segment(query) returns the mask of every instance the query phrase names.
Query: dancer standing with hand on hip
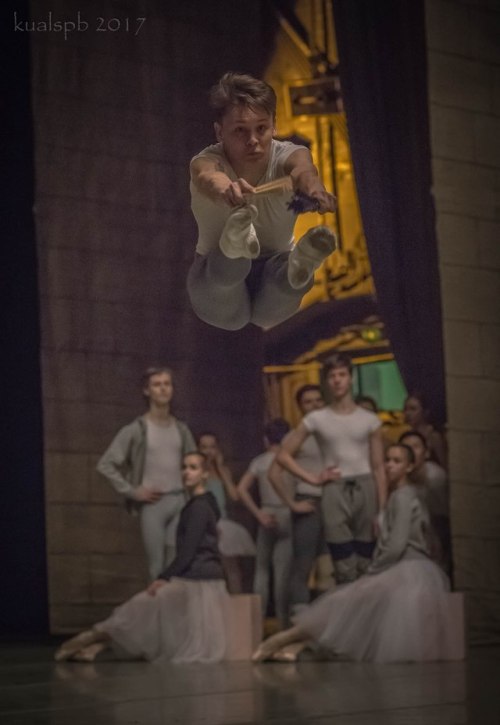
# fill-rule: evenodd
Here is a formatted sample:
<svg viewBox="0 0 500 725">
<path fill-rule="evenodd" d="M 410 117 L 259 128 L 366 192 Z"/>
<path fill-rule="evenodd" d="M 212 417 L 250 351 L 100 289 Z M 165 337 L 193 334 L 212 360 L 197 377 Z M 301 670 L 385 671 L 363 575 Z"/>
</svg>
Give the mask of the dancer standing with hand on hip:
<svg viewBox="0 0 500 725">
<path fill-rule="evenodd" d="M 352 361 L 345 353 L 338 353 L 325 360 L 323 371 L 327 387 L 331 396 L 330 404 L 305 416 L 300 424 L 284 441 L 277 455 L 278 462 L 292 474 L 311 484 L 324 486 L 321 506 L 326 541 L 335 567 L 335 578 L 338 585 L 353 581 L 364 572 L 370 562 L 375 543 L 375 528 L 377 513 L 383 510 L 387 496 L 386 481 L 384 467 L 384 451 L 381 422 L 376 415 L 356 405 L 352 395 Z M 295 457 L 309 435 L 314 435 L 322 455 L 325 471 L 319 475 L 305 469 Z"/>
<path fill-rule="evenodd" d="M 147 412 L 119 430 L 112 442 L 98 462 L 97 469 L 124 499 L 128 510 L 139 515 L 142 536 L 148 561 L 150 578 L 154 580 L 175 555 L 176 529 L 180 512 L 185 502 L 185 495 L 180 474 L 183 454 L 196 450 L 196 445 L 188 427 L 171 414 L 171 404 L 173 393 L 172 371 L 166 367 L 149 367 L 143 375 L 143 393 L 148 403 Z"/>
</svg>

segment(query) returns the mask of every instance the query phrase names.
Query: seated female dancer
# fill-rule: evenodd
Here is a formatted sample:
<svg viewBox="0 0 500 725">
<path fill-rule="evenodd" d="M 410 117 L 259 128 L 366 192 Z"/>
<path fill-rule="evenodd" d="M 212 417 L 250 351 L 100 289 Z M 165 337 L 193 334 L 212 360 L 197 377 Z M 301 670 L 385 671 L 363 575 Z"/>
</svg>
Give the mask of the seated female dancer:
<svg viewBox="0 0 500 725">
<path fill-rule="evenodd" d="M 176 557 L 169 567 L 146 589 L 115 609 L 109 618 L 64 643 L 55 654 L 56 661 L 72 659 L 79 661 L 91 661 L 105 649 L 114 648 L 127 657 L 178 662 L 217 662 L 223 660 L 226 649 L 226 625 L 229 596 L 225 586 L 224 575 L 217 543 L 217 521 L 220 515 L 214 496 L 205 489 L 208 474 L 205 457 L 200 453 L 188 453 L 183 460 L 182 477 L 189 499 L 181 513 L 177 532 Z"/>
<path fill-rule="evenodd" d="M 421 504 L 416 490 L 407 477 L 413 469 L 414 455 L 411 449 L 402 443 L 388 447 L 386 458 L 386 472 L 391 491 L 373 559 L 365 575 L 355 581 L 325 594 L 295 617 L 295 626 L 264 641 L 254 654 L 253 661 L 260 661 L 273 658 L 288 660 L 296 658 L 300 649 L 280 652 L 283 647 L 292 643 L 303 643 L 312 640 L 323 649 L 352 659 L 380 662 L 443 660 L 453 658 L 453 634 L 449 620 L 447 602 L 448 580 L 440 568 L 428 557 L 428 516 Z"/>
</svg>

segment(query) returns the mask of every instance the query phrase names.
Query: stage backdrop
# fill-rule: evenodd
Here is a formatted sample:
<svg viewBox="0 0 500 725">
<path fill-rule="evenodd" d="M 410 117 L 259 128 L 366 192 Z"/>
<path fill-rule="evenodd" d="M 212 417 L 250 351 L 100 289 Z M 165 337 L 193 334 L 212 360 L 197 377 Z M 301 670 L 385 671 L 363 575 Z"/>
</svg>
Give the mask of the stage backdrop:
<svg viewBox="0 0 500 725">
<path fill-rule="evenodd" d="M 144 411 L 139 378 L 144 367 L 160 363 L 173 367 L 175 387 L 174 412 L 198 433 L 207 428 L 217 433 L 235 474 L 241 473 L 251 457 L 262 450 L 262 332 L 252 327 L 238 333 L 224 333 L 201 323 L 192 315 L 185 291 L 185 276 L 194 252 L 197 231 L 189 210 L 188 167 L 191 156 L 213 140 L 212 120 L 207 105 L 207 91 L 223 72 L 232 69 L 262 75 L 273 42 L 275 22 L 267 2 L 254 2 L 251 13 L 243 0 L 216 3 L 147 1 L 136 3 L 80 3 L 75 0 L 38 0 L 31 5 L 31 20 L 48 25 L 28 36 L 32 46 L 32 90 L 36 183 L 35 203 L 39 272 L 47 541 L 51 630 L 55 632 L 77 629 L 98 619 L 144 584 L 144 558 L 137 525 L 107 483 L 95 474 L 95 462 L 120 427 Z M 36 570 L 13 595 L 14 628 L 21 632 L 27 626 L 22 601 L 40 602 L 41 627 L 46 599 L 42 584 L 34 590 L 33 581 L 44 575 L 43 512 L 40 500 L 41 484 L 33 487 L 20 503 L 18 491 L 9 497 L 16 505 L 7 510 L 13 520 L 35 509 L 39 520 L 38 559 L 21 546 L 15 555 Z M 37 314 L 34 305 L 29 330 L 32 363 L 28 379 L 38 389 Z M 36 263 L 31 251 L 23 281 L 35 302 Z M 50 30 L 48 18 L 82 23 L 66 35 Z M 25 450 L 40 478 L 41 440 L 37 448 Z M 9 424 L 22 437 L 26 405 Z M 23 211 L 29 228 L 33 187 L 26 178 L 27 202 Z M 32 396 L 34 413 L 40 413 L 39 400 Z M 26 7 L 17 19 L 30 20 Z M 27 229 L 27 245 L 34 241 Z"/>
<path fill-rule="evenodd" d="M 446 416 L 440 285 L 433 201 L 431 195 L 432 184 L 427 94 L 427 75 L 424 0 L 334 0 L 333 5 L 340 66 L 340 75 L 361 212 L 380 310 L 407 390 L 421 392 L 429 404 L 435 423 L 444 425 Z"/>
</svg>

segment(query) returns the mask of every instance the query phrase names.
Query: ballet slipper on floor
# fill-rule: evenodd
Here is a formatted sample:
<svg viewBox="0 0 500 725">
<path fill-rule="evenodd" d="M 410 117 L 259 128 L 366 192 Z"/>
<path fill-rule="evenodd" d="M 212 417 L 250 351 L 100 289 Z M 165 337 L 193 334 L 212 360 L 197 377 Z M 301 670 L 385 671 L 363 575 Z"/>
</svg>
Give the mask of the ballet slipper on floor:
<svg viewBox="0 0 500 725">
<path fill-rule="evenodd" d="M 271 656 L 272 661 L 288 663 L 286 662 L 295 662 L 298 660 L 300 652 L 305 648 L 305 642 L 299 642 L 282 648 L 276 652 Z"/>
<path fill-rule="evenodd" d="M 288 632 L 280 632 L 272 636 L 262 642 L 252 656 L 252 662 L 261 662 L 272 658 L 272 657 L 277 651 L 282 649 L 287 643 L 288 636 Z"/>
<path fill-rule="evenodd" d="M 63 643 L 61 647 L 57 650 L 54 656 L 55 660 L 59 662 L 70 659 L 76 653 L 88 646 L 95 643 L 98 636 L 98 633 L 94 630 L 87 630 L 83 632 Z"/>
<path fill-rule="evenodd" d="M 107 643 L 103 642 L 97 642 L 82 649 L 77 652 L 73 655 L 71 659 L 75 661 L 82 662 L 91 662 L 95 661 L 98 655 L 107 649 Z"/>
</svg>

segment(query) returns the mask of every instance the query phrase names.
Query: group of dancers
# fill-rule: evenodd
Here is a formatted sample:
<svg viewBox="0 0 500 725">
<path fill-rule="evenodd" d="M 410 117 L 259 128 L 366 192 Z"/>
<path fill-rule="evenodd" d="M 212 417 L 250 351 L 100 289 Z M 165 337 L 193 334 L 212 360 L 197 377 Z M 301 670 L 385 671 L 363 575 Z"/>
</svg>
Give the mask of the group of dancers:
<svg viewBox="0 0 500 725">
<path fill-rule="evenodd" d="M 175 556 L 170 552 L 168 530 L 173 523 L 164 516 L 173 507 L 160 505 L 158 516 L 143 516 L 143 521 L 161 521 L 162 510 L 164 524 L 162 545 L 167 557 L 147 588 L 117 608 L 109 618 L 64 643 L 55 654 L 57 660 L 91 661 L 110 648 L 122 658 L 140 658 L 152 661 L 193 662 L 217 662 L 224 659 L 228 644 L 229 596 L 227 585 L 231 576 L 226 559 L 236 563 L 239 555 L 256 554 L 255 592 L 261 593 L 265 616 L 270 567 L 274 567 L 274 600 L 283 630 L 262 642 L 253 659 L 293 660 L 308 644 L 324 655 L 383 662 L 446 659 L 452 656 L 454 635 L 448 615 L 449 578 L 432 558 L 432 530 L 424 486 L 414 476 L 417 460 L 412 447 L 405 442 L 412 435 L 419 440 L 419 432 L 408 432 L 402 442 L 389 445 L 376 481 L 371 469 L 377 462 L 380 422 L 376 415 L 363 409 L 352 400 L 352 375 L 349 358 L 339 353 L 325 362 L 325 378 L 332 400 L 325 406 L 318 386 L 306 386 L 300 391 L 310 402 L 310 410 L 294 431 L 278 418 L 266 427 L 267 452 L 253 459 L 236 487 L 222 458 L 215 436 L 209 432 L 199 437 L 199 448 L 182 452 L 183 438 L 192 438 L 188 428 L 171 416 L 172 376 L 167 369 L 151 369 L 145 391 L 150 406 L 142 421 L 145 432 L 141 483 L 128 489 L 127 501 L 140 509 L 157 506 L 166 497 L 180 498 L 178 492 L 161 494 L 143 474 L 150 469 L 161 475 L 162 465 L 155 438 L 147 439 L 151 425 L 178 438 L 177 456 L 182 460 L 180 478 L 186 499 L 176 523 Z M 314 559 L 325 548 L 325 540 L 334 565 L 335 587 L 311 602 L 307 582 Z M 256 548 L 246 528 L 227 518 L 226 499 L 240 496 L 259 523 Z M 116 459 L 117 441 L 123 443 L 127 428 L 121 430 L 99 463 L 100 471 L 122 470 L 138 447 L 129 436 L 128 453 Z M 285 470 L 296 476 L 294 490 L 283 476 Z M 251 496 L 253 481 L 258 483 L 259 497 Z M 112 484 L 123 488 L 123 482 L 109 477 Z M 159 493 L 159 498 L 148 501 L 148 493 Z M 294 625 L 287 629 L 290 614 Z"/>
<path fill-rule="evenodd" d="M 324 375 L 331 402 L 325 406 L 318 386 L 305 386 L 296 399 L 305 418 L 292 432 L 284 421 L 271 421 L 265 432 L 266 453 L 254 458 L 236 487 L 212 432 L 200 436 L 197 445 L 188 427 L 173 416 L 170 407 L 173 390 L 172 372 L 167 368 L 150 368 L 144 376 L 143 387 L 149 411 L 121 429 L 98 463 L 98 469 L 124 499 L 129 510 L 138 515 L 151 578 L 148 588 L 117 608 L 109 618 L 62 644 L 55 659 L 89 661 L 111 648 L 122 656 L 172 662 L 216 662 L 224 659 L 227 647 L 228 589 L 242 591 L 238 557 L 256 555 L 254 590 L 261 595 L 262 613 L 266 613 L 271 565 L 273 570 L 275 608 L 283 630 L 260 645 L 253 659 L 291 659 L 308 642 L 330 654 L 379 661 L 447 659 L 452 635 L 447 615 L 448 578 L 431 558 L 431 526 L 420 484 L 411 479 L 418 461 L 408 439 L 385 448 L 378 415 L 356 404 L 352 396 L 352 365 L 340 354 L 325 363 Z M 294 245 L 293 232 L 297 211 L 335 212 L 335 199 L 324 187 L 307 148 L 276 140 L 276 94 L 268 84 L 244 74 L 226 73 L 210 92 L 217 143 L 202 150 L 191 162 L 191 206 L 200 233 L 186 285 L 194 312 L 207 324 L 231 331 L 251 323 L 266 329 L 292 316 L 313 284 L 315 271 L 336 248 L 335 234 L 325 225 L 314 226 Z M 308 579 L 314 560 L 325 550 L 332 559 L 336 587 L 311 603 Z M 228 518 L 226 501 L 240 498 L 258 523 L 256 544 L 242 525 Z M 259 497 L 251 494 L 257 482 Z M 287 476 L 294 477 L 293 491 Z"/>
</svg>

